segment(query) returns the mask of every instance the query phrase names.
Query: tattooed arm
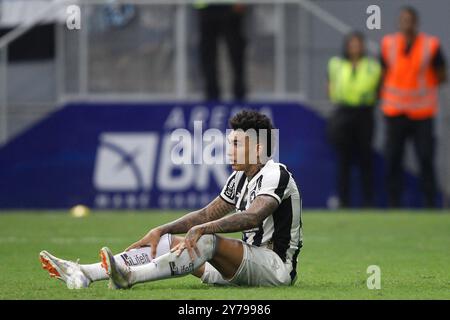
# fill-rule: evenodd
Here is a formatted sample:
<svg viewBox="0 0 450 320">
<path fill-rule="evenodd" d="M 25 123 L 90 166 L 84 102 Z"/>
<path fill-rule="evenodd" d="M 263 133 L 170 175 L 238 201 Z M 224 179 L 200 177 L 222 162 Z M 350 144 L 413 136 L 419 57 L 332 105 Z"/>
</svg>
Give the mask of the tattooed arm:
<svg viewBox="0 0 450 320">
<path fill-rule="evenodd" d="M 279 205 L 277 200 L 271 196 L 261 195 L 255 198 L 248 210 L 227 216 L 220 219 L 192 227 L 187 233 L 183 241 L 173 248 L 171 250 L 179 256 L 183 250 L 187 249 L 192 260 L 195 260 L 195 254 L 199 255 L 196 245 L 197 241 L 203 234 L 224 233 L 248 230 L 257 227 L 271 214 L 277 209 Z"/>
<path fill-rule="evenodd" d="M 196 231 L 201 234 L 224 233 L 242 231 L 258 227 L 264 220 L 278 208 L 279 204 L 273 197 L 265 195 L 260 195 L 255 198 L 248 210 L 244 211 L 244 212 L 227 216 L 220 219 L 202 224 L 195 227 Z"/>
<path fill-rule="evenodd" d="M 218 196 L 209 204 L 204 208 L 190 213 L 174 221 L 150 230 L 143 238 L 129 246 L 125 251 L 145 246 L 151 246 L 151 254 L 153 258 L 156 256 L 156 249 L 161 236 L 168 233 L 172 234 L 187 233 L 192 227 L 218 219 L 229 213 L 234 209 L 234 205 L 228 203 Z"/>
<path fill-rule="evenodd" d="M 205 207 L 199 210 L 190 213 L 172 222 L 166 224 L 159 227 L 161 234 L 167 234 L 165 233 L 176 234 L 185 233 L 194 226 L 198 225 L 219 219 L 229 213 L 235 208 L 234 205 L 228 203 L 221 198 L 217 196 L 214 200 Z"/>
</svg>

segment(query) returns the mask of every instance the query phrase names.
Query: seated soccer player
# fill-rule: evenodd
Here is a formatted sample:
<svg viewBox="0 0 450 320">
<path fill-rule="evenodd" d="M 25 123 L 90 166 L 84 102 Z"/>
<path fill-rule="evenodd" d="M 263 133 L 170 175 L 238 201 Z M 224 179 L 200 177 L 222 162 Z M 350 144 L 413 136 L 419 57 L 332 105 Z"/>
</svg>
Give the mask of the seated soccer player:
<svg viewBox="0 0 450 320">
<path fill-rule="evenodd" d="M 141 239 L 133 244 L 122 253 L 114 256 L 108 248 L 104 247 L 100 250 L 101 263 L 84 265 L 56 258 L 45 251 L 41 252 L 41 261 L 50 274 L 66 282 L 69 287 L 87 287 L 92 281 L 110 279 L 113 288 L 129 288 L 138 283 L 165 279 L 190 274 L 200 277 L 203 283 L 229 285 L 262 286 L 292 285 L 297 277 L 296 269 L 298 256 L 302 242 L 301 196 L 294 179 L 285 166 L 270 159 L 272 148 L 271 129 L 273 129 L 270 119 L 264 115 L 255 111 L 243 110 L 229 120 L 232 130 L 227 138 L 231 145 L 229 155 L 233 170 L 219 196 L 202 209 L 190 213 L 172 222 L 152 229 Z M 219 234 L 243 231 L 242 240 L 224 237 Z M 249 139 L 248 132 L 256 132 L 256 139 Z M 259 135 L 265 129 L 268 135 Z M 182 238 L 175 234 L 186 234 Z"/>
</svg>

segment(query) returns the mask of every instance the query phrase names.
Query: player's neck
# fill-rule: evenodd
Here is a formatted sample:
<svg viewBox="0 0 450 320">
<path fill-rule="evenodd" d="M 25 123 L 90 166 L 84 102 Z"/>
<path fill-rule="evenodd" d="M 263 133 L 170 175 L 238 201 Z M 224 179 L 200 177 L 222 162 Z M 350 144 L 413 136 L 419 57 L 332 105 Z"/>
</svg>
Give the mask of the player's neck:
<svg viewBox="0 0 450 320">
<path fill-rule="evenodd" d="M 258 164 L 250 165 L 246 170 L 245 168 L 244 172 L 246 176 L 249 181 L 255 176 L 264 165 L 260 163 Z"/>
</svg>

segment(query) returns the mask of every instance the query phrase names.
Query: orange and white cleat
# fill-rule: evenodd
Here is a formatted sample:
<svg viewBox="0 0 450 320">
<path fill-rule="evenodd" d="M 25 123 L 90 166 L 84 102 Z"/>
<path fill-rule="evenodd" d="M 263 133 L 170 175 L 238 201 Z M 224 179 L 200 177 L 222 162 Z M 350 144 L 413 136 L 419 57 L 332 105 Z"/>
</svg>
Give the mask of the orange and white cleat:
<svg viewBox="0 0 450 320">
<path fill-rule="evenodd" d="M 110 249 L 104 246 L 100 251 L 101 265 L 104 268 L 110 279 L 109 287 L 112 289 L 127 289 L 132 286 L 129 280 L 131 272 L 128 266 L 124 267 L 120 265 L 115 263 L 114 257 Z"/>
<path fill-rule="evenodd" d="M 69 261 L 57 258 L 46 251 L 41 251 L 39 255 L 40 261 L 42 265 L 42 268 L 48 271 L 50 275 L 50 277 L 58 279 L 66 283 L 67 287 L 70 289 L 77 289 L 86 288 L 90 285 L 91 281 L 83 272 L 78 262 Z"/>
</svg>

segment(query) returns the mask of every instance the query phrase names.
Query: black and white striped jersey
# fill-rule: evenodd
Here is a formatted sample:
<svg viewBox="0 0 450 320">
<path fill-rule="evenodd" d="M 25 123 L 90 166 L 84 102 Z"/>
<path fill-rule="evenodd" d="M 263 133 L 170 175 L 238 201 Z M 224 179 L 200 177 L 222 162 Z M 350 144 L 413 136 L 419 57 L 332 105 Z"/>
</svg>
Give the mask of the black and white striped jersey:
<svg viewBox="0 0 450 320">
<path fill-rule="evenodd" d="M 223 200 L 235 206 L 237 210 L 236 214 L 240 214 L 250 207 L 255 198 L 260 195 L 269 195 L 276 199 L 279 205 L 275 212 L 264 220 L 262 224 L 254 229 L 244 231 L 242 240 L 251 245 L 266 247 L 271 249 L 278 254 L 283 261 L 287 263 L 292 263 L 293 269 L 292 277 L 295 277 L 297 257 L 302 246 L 302 221 L 301 212 L 302 210 L 301 195 L 291 174 L 287 169 L 285 165 L 269 160 L 251 180 L 249 181 L 243 171 L 234 171 L 228 179 L 220 195 Z"/>
</svg>

